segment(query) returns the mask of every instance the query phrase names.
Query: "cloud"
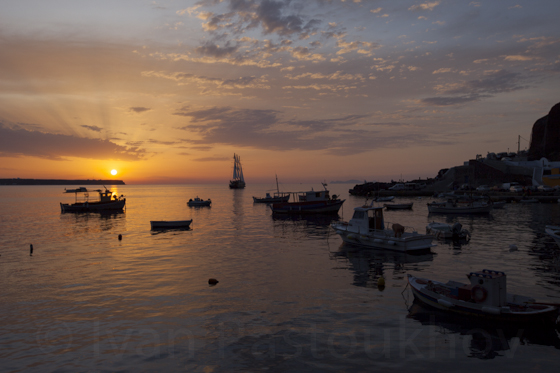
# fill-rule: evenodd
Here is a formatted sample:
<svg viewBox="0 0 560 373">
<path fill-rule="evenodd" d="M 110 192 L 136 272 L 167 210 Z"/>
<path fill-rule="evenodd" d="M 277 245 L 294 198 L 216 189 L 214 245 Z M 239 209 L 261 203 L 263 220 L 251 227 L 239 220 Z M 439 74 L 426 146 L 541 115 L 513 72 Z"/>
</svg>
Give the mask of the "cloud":
<svg viewBox="0 0 560 373">
<path fill-rule="evenodd" d="M 458 96 L 436 97 L 427 98 L 421 100 L 422 104 L 433 106 L 447 106 L 463 104 L 468 102 L 477 101 L 483 98 L 489 98 L 498 93 L 511 92 L 527 88 L 527 86 L 521 84 L 522 78 L 520 73 L 515 73 L 504 70 L 486 72 L 481 79 L 460 82 L 458 83 L 450 83 L 443 85 L 439 85 L 435 87 L 440 93 L 450 95 L 456 95 Z"/>
<path fill-rule="evenodd" d="M 440 1 L 432 1 L 434 2 L 429 2 L 412 6 L 408 8 L 408 10 L 413 11 L 422 11 L 427 10 L 431 11 L 437 6 L 440 4 Z"/>
<path fill-rule="evenodd" d="M 507 61 L 531 61 L 535 59 L 535 57 L 526 56 L 518 55 L 510 55 L 508 56 L 504 56 L 504 59 Z"/>
<path fill-rule="evenodd" d="M 145 150 L 135 147 L 124 147 L 116 144 L 108 140 L 92 139 L 60 134 L 51 134 L 38 131 L 30 131 L 15 126 L 9 127 L 0 121 L 0 157 L 18 157 L 25 156 L 43 158 L 53 160 L 63 160 L 72 157 L 91 159 L 109 159 L 131 161 L 136 161 L 142 159 L 145 154 Z"/>
<path fill-rule="evenodd" d="M 213 157 L 205 157 L 192 159 L 192 161 L 201 162 L 206 162 L 223 161 L 227 161 L 231 158 L 230 157 L 220 156 L 215 156 Z"/>
<path fill-rule="evenodd" d="M 97 132 L 101 132 L 102 130 L 102 128 L 96 126 L 82 125 L 81 127 Z"/>
<path fill-rule="evenodd" d="M 152 110 L 150 108 L 142 107 L 130 107 L 129 110 L 131 112 L 137 113 L 141 113 Z"/>
<path fill-rule="evenodd" d="M 394 122 L 380 123 L 371 122 L 370 115 L 352 115 L 323 119 L 305 120 L 283 119 L 283 112 L 273 110 L 239 109 L 228 107 L 215 107 L 203 109 L 194 109 L 183 107 L 177 111 L 175 115 L 190 117 L 190 123 L 178 129 L 197 133 L 197 139 L 188 141 L 196 145 L 209 145 L 216 146 L 223 145 L 281 151 L 294 150 L 310 151 L 315 150 L 322 150 L 330 154 L 346 155 L 362 153 L 376 148 L 403 147 L 424 142 L 437 142 L 423 132 L 408 126 L 405 136 L 401 131 L 380 131 L 379 127 L 389 129 L 408 125 Z M 202 158 L 206 160 L 213 160 L 213 158 Z"/>
</svg>

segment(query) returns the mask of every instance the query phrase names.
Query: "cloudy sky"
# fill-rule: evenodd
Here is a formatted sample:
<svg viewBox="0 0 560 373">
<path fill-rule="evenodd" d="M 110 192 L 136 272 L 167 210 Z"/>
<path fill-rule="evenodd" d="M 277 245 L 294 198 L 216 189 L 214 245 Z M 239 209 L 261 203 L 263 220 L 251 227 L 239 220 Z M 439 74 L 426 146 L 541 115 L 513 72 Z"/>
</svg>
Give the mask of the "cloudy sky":
<svg viewBox="0 0 560 373">
<path fill-rule="evenodd" d="M 234 153 L 240 154 L 247 183 L 273 182 L 275 173 L 284 182 L 313 182 L 354 179 L 383 181 L 433 177 L 440 170 L 490 152 L 514 151 L 528 147 L 533 123 L 560 101 L 560 0 L 430 0 L 246 0 L 158 1 L 0 0 L 0 178 L 109 178 L 112 168 L 120 171 L 116 178 L 132 183 L 224 182 L 231 179 Z"/>
</svg>

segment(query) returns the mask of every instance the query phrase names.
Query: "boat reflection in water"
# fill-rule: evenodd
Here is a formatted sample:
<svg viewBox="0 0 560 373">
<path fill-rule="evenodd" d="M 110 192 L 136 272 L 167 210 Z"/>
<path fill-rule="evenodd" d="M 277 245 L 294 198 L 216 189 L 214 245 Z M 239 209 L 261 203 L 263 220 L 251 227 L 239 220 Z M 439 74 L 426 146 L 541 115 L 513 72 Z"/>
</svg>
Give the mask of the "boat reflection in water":
<svg viewBox="0 0 560 373">
<path fill-rule="evenodd" d="M 377 288 L 379 277 L 385 277 L 396 274 L 403 275 L 409 270 L 417 268 L 420 263 L 433 261 L 435 254 L 431 252 L 425 252 L 421 254 L 413 254 L 373 248 L 367 248 L 360 246 L 347 243 L 342 243 L 338 251 L 331 252 L 331 258 L 335 260 L 346 260 L 351 264 L 350 268 L 354 273 L 354 280 L 353 285 L 357 286 Z"/>
<path fill-rule="evenodd" d="M 340 217 L 338 215 L 330 214 L 272 214 L 271 216 L 274 223 L 274 229 L 281 229 L 283 234 L 287 236 L 294 236 L 301 239 L 309 238 L 318 239 L 327 239 L 336 236 L 330 227 L 332 222 L 339 221 Z"/>
<path fill-rule="evenodd" d="M 558 333 L 558 326 L 542 327 L 520 325 L 461 318 L 437 309 L 428 308 L 415 299 L 408 310 L 407 318 L 415 320 L 426 326 L 432 326 L 432 328 L 423 329 L 418 338 L 427 333 L 436 334 L 426 338 L 441 338 L 445 339 L 444 343 L 451 348 L 457 349 L 456 353 L 464 353 L 468 356 L 483 359 L 492 359 L 498 357 L 513 357 L 519 345 L 533 345 L 552 346 L 560 350 L 560 339 Z M 456 339 L 462 338 L 463 342 L 458 342 Z"/>
</svg>

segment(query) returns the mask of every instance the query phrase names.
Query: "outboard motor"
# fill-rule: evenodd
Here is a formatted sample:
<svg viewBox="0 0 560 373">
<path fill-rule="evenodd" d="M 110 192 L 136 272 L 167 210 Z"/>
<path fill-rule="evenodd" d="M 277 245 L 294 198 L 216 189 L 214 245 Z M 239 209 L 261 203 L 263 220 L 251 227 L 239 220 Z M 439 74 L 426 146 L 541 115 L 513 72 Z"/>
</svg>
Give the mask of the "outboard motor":
<svg viewBox="0 0 560 373">
<path fill-rule="evenodd" d="M 458 237 L 461 235 L 462 231 L 462 224 L 461 224 L 458 222 L 456 222 L 452 227 L 452 232 L 454 237 Z"/>
</svg>

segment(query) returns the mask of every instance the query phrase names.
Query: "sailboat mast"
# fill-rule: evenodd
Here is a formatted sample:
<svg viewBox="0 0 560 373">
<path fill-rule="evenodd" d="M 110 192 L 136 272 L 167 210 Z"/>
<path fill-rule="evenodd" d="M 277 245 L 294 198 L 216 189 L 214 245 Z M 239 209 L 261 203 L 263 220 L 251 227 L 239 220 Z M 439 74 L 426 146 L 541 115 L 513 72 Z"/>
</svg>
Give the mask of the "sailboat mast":
<svg viewBox="0 0 560 373">
<path fill-rule="evenodd" d="M 238 154 L 237 158 L 237 162 L 238 176 L 239 180 L 244 181 L 242 166 L 240 161 L 240 157 Z"/>
</svg>

